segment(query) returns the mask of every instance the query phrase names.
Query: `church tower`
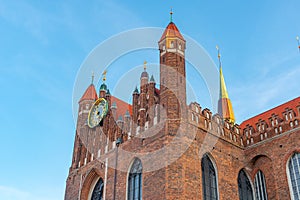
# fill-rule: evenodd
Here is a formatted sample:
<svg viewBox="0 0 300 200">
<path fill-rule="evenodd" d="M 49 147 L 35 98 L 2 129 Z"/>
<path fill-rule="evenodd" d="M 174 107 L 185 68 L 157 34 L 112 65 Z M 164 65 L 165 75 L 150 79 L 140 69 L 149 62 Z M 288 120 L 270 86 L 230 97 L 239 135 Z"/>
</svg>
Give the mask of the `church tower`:
<svg viewBox="0 0 300 200">
<path fill-rule="evenodd" d="M 186 104 L 186 80 L 185 57 L 186 42 L 185 40 L 172 20 L 172 11 L 170 12 L 171 19 L 163 34 L 158 43 L 159 44 L 160 62 L 160 102 L 163 108 L 161 115 L 166 115 L 167 120 L 170 121 L 170 120 L 174 122 L 174 120 L 179 122 L 185 118 Z M 169 133 L 173 132 L 169 129 Z"/>
</svg>

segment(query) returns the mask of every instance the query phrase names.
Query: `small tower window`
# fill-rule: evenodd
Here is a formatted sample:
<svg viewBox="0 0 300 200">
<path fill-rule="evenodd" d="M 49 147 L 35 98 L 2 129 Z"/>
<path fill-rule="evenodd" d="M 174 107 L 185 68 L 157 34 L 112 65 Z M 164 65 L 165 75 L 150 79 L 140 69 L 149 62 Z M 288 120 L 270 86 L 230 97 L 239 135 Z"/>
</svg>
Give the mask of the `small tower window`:
<svg viewBox="0 0 300 200">
<path fill-rule="evenodd" d="M 174 48 L 174 41 L 171 41 L 170 44 L 170 48 Z"/>
</svg>

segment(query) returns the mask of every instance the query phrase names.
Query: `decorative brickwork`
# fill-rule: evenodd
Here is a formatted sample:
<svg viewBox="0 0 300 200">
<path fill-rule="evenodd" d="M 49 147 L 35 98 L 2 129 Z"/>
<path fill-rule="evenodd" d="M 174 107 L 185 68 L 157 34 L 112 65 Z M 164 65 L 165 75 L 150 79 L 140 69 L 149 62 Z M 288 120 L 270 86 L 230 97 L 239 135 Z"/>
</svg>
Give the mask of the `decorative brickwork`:
<svg viewBox="0 0 300 200">
<path fill-rule="evenodd" d="M 286 170 L 287 162 L 294 152 L 300 152 L 300 130 L 299 126 L 300 102 L 300 97 L 243 122 L 240 126 L 223 119 L 218 114 L 214 114 L 208 109 L 203 109 L 197 102 L 186 105 L 185 54 L 185 41 L 172 21 L 159 42 L 160 64 L 160 88 L 156 89 L 156 84 L 153 77 L 149 80 L 149 76 L 146 70 L 141 74 L 140 88 L 133 91 L 132 106 L 110 95 L 105 88 L 98 94 L 107 100 L 109 105 L 109 112 L 100 125 L 92 129 L 87 126 L 88 113 L 97 96 L 94 92 L 94 85 L 90 86 L 79 102 L 79 107 L 72 162 L 66 184 L 65 200 L 89 200 L 97 179 L 102 178 L 104 182 L 103 199 L 127 199 L 128 177 L 130 168 L 136 156 L 157 151 L 171 144 L 173 150 L 167 152 L 168 158 L 174 157 L 174 162 L 167 163 L 167 159 L 148 159 L 144 157 L 139 157 L 143 166 L 142 179 L 142 199 L 148 200 L 183 199 L 181 200 L 193 199 L 198 200 L 203 198 L 201 159 L 206 154 L 213 164 L 216 172 L 218 196 L 220 200 L 239 199 L 238 184 L 238 174 L 243 168 L 253 184 L 256 174 L 260 169 L 265 175 L 268 199 L 289 200 L 290 195 Z M 177 158 L 174 154 L 182 150 L 186 150 Z M 123 139 L 120 146 L 115 142 L 119 139 Z M 135 155 L 123 153 L 135 151 Z M 161 163 L 166 165 L 156 169 Z M 116 165 L 119 170 L 115 170 Z"/>
</svg>

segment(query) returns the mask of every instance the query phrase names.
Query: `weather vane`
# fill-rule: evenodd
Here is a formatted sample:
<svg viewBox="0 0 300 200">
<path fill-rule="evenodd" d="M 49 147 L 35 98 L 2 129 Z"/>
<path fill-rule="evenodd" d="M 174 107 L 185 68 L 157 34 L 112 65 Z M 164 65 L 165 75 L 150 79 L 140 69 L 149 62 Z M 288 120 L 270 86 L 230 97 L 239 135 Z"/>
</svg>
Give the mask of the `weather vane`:
<svg viewBox="0 0 300 200">
<path fill-rule="evenodd" d="M 172 18 L 173 12 L 171 7 L 170 14 L 170 22 L 174 21 L 173 20 Z"/>
<path fill-rule="evenodd" d="M 106 80 L 106 78 L 107 70 L 103 70 L 105 71 L 102 73 L 103 78 L 102 79 L 104 83 Z"/>
<path fill-rule="evenodd" d="M 299 36 L 296 36 L 296 39 L 298 43 L 298 48 L 300 53 L 300 47 Z"/>
<path fill-rule="evenodd" d="M 216 48 L 218 52 L 219 68 L 220 66 L 221 68 L 221 59 L 220 50 L 218 45 L 216 45 Z"/>
<path fill-rule="evenodd" d="M 144 61 L 144 71 L 146 71 L 147 67 L 147 65 L 146 67 L 147 61 Z"/>
<path fill-rule="evenodd" d="M 92 71 L 92 82 L 91 82 L 93 85 L 94 81 L 94 71 Z"/>
</svg>

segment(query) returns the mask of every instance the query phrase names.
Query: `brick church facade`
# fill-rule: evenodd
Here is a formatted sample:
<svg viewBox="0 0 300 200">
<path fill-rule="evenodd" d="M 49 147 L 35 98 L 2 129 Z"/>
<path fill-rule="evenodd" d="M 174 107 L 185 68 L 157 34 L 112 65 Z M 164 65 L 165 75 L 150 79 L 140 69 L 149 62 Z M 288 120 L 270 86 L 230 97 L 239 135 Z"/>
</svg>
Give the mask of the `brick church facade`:
<svg viewBox="0 0 300 200">
<path fill-rule="evenodd" d="M 140 88 L 136 88 L 132 95 L 132 104 L 127 103 L 113 96 L 103 81 L 98 94 L 93 83 L 88 87 L 79 102 L 79 108 L 72 162 L 66 184 L 65 200 L 94 200 L 99 199 L 138 200 L 191 199 L 228 200 L 275 199 L 279 200 L 300 199 L 300 135 L 299 123 L 300 117 L 300 97 L 292 100 L 247 120 L 238 125 L 234 123 L 234 117 L 232 107 L 226 89 L 220 64 L 220 96 L 218 113 L 214 114 L 207 108 L 203 109 L 198 103 L 194 102 L 187 105 L 186 98 L 185 40 L 172 20 L 166 28 L 158 43 L 160 60 L 160 85 L 158 89 L 154 78 L 147 73 L 146 66 L 140 77 Z M 107 104 L 108 110 L 96 127 L 90 127 L 88 123 L 93 106 L 99 97 Z"/>
</svg>

